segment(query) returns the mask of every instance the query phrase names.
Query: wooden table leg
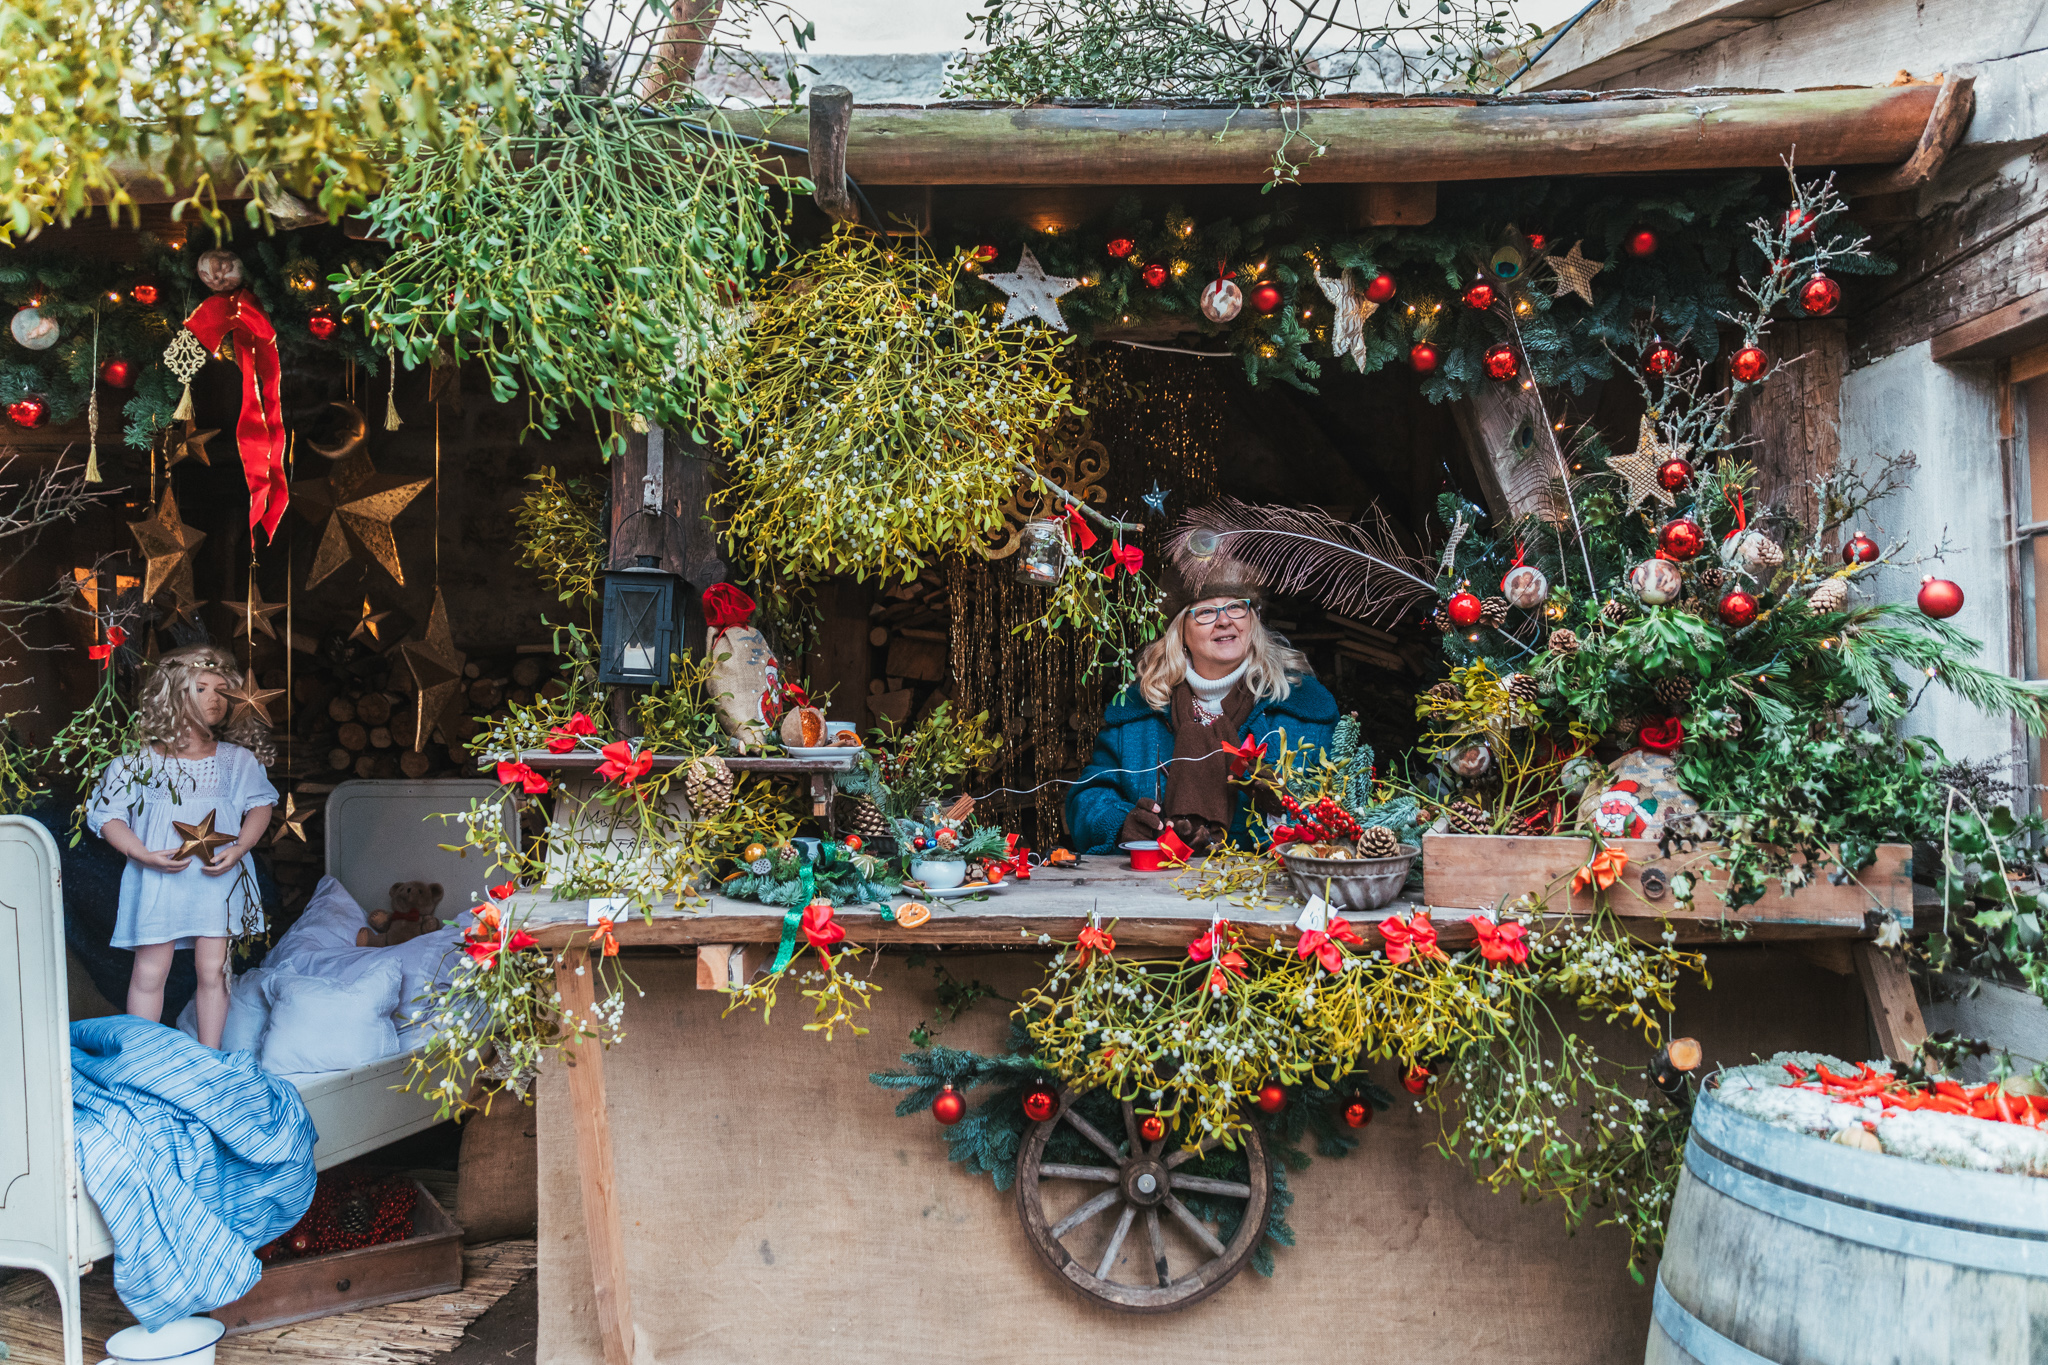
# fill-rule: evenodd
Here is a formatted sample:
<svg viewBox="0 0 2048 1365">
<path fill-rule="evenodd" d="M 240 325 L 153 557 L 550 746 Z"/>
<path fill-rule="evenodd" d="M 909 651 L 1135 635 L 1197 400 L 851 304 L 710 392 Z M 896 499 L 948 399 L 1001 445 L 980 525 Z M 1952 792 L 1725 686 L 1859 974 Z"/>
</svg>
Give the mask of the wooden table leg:
<svg viewBox="0 0 2048 1365">
<path fill-rule="evenodd" d="M 599 1329 L 606 1365 L 633 1365 L 635 1330 L 625 1252 L 617 1204 L 613 1154 L 607 1104 L 603 1046 L 594 1038 L 569 1044 L 565 1049 L 576 1136 L 576 1152 Z M 592 1017 L 596 976 L 594 960 L 581 948 L 566 951 L 557 958 L 556 979 L 564 1010 L 586 1020 Z"/>
<path fill-rule="evenodd" d="M 1927 1038 L 1927 1030 L 1904 960 L 1867 941 L 1856 941 L 1850 949 L 1885 1056 L 1898 1061 L 1910 1060 L 1917 1045 Z"/>
</svg>

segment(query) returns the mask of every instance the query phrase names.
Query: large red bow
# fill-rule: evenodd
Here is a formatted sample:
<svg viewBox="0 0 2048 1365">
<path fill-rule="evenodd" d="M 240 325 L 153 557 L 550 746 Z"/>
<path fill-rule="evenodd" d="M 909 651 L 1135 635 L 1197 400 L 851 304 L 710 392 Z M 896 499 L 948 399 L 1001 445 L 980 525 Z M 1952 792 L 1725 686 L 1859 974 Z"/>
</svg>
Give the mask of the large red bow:
<svg viewBox="0 0 2048 1365">
<path fill-rule="evenodd" d="M 1310 929 L 1303 932 L 1297 944 L 1297 956 L 1305 961 L 1313 955 L 1320 963 L 1323 969 L 1333 975 L 1341 973 L 1343 969 L 1343 955 L 1336 945 L 1340 941 L 1362 947 L 1363 939 L 1349 923 L 1340 916 L 1333 916 L 1329 919 L 1325 930 Z"/>
<path fill-rule="evenodd" d="M 1519 966 L 1527 961 L 1530 951 L 1525 925 L 1510 921 L 1499 925 L 1479 915 L 1467 917 L 1477 937 L 1479 950 L 1483 959 L 1493 962 L 1511 962 Z"/>
<path fill-rule="evenodd" d="M 1083 928 L 1078 937 L 1076 957 L 1077 965 L 1085 967 L 1094 952 L 1109 953 L 1115 950 L 1116 944 L 1113 936 L 1106 931 L 1091 925 Z"/>
<path fill-rule="evenodd" d="M 525 793 L 533 795 L 543 794 L 549 790 L 550 780 L 523 762 L 509 762 L 499 761 L 496 766 L 496 775 L 499 782 L 504 785 L 519 784 Z"/>
<path fill-rule="evenodd" d="M 1234 757 L 1229 769 L 1232 777 L 1241 778 L 1251 769 L 1257 766 L 1267 753 L 1267 746 L 1262 742 L 1255 742 L 1249 730 L 1237 745 L 1223 740 L 1219 746 Z"/>
<path fill-rule="evenodd" d="M 1138 546 L 1117 542 L 1111 545 L 1110 556 L 1111 562 L 1103 569 L 1104 577 L 1113 579 L 1119 566 L 1123 567 L 1127 573 L 1136 574 L 1143 568 L 1144 553 Z"/>
<path fill-rule="evenodd" d="M 845 929 L 834 920 L 834 909 L 828 901 L 814 900 L 803 911 L 801 923 L 802 929 L 810 946 L 819 950 L 822 957 L 826 950 L 844 940 L 846 936 Z"/>
<path fill-rule="evenodd" d="M 597 726 L 586 713 L 576 712 L 568 723 L 551 729 L 546 744 L 547 751 L 557 754 L 566 753 L 575 748 L 577 739 L 597 734 Z"/>
<path fill-rule="evenodd" d="M 106 643 L 89 647 L 88 654 L 92 660 L 105 662 L 106 667 L 111 668 L 113 651 L 125 643 L 127 638 L 125 630 L 118 626 L 109 626 Z"/>
<path fill-rule="evenodd" d="M 1247 973 L 1247 961 L 1234 949 L 1226 948 L 1217 955 L 1215 966 L 1211 969 L 1206 988 L 1212 993 L 1220 995 L 1226 992 L 1230 983 L 1230 973 L 1242 979 Z"/>
<path fill-rule="evenodd" d="M 243 376 L 243 396 L 236 435 L 250 497 L 250 535 L 260 525 L 271 539 L 289 503 L 284 467 L 285 440 L 280 401 L 280 364 L 273 326 L 250 291 L 242 289 L 208 298 L 184 322 L 209 353 L 217 349 L 227 335 L 236 338 L 235 355 Z"/>
<path fill-rule="evenodd" d="M 598 776 L 607 780 L 615 780 L 624 785 L 630 785 L 650 771 L 653 763 L 653 754 L 645 752 L 635 754 L 629 741 L 620 740 L 604 746 L 600 751 L 604 760 L 597 769 Z"/>
<path fill-rule="evenodd" d="M 1220 948 L 1227 948 L 1234 937 L 1227 920 L 1218 920 L 1205 932 L 1190 942 L 1187 952 L 1190 959 L 1196 961 L 1206 961 Z"/>
<path fill-rule="evenodd" d="M 1436 930 L 1426 910 L 1416 910 L 1405 924 L 1398 915 L 1390 915 L 1379 923 L 1389 961 L 1397 965 L 1405 964 L 1412 956 L 1443 958 L 1444 954 L 1438 946 Z"/>
<path fill-rule="evenodd" d="M 1069 538 L 1083 550 L 1091 549 L 1096 542 L 1098 536 L 1076 506 L 1069 504 L 1066 514 Z"/>
</svg>

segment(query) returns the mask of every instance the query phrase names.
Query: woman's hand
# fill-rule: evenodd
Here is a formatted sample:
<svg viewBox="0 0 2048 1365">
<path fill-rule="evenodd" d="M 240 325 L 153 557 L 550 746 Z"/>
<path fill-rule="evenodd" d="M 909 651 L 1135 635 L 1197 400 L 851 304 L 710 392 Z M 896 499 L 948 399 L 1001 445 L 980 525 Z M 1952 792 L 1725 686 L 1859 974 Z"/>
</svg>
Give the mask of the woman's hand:
<svg viewBox="0 0 2048 1365">
<path fill-rule="evenodd" d="M 1125 818 L 1118 842 L 1135 842 L 1156 841 L 1164 825 L 1160 806 L 1156 801 L 1139 800 Z"/>
<path fill-rule="evenodd" d="M 1217 831 L 1201 818 L 1192 816 L 1176 817 L 1172 822 L 1176 833 L 1188 847 L 1191 852 L 1206 853 L 1217 841 Z"/>
<path fill-rule="evenodd" d="M 184 871 L 190 862 L 190 857 L 178 857 L 175 849 L 158 851 L 138 849 L 128 853 L 129 859 L 141 866 L 158 872 L 175 874 Z"/>
<path fill-rule="evenodd" d="M 220 876 L 230 871 L 243 856 L 247 850 L 238 842 L 223 846 L 213 861 L 203 865 L 203 872 L 209 876 Z"/>
</svg>

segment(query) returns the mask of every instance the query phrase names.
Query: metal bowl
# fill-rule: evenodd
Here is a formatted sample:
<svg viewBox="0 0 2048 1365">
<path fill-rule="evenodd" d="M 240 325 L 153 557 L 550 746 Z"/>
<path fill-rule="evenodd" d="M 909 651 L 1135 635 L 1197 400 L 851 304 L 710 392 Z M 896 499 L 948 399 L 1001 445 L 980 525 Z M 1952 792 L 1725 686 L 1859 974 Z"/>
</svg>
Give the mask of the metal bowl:
<svg viewBox="0 0 2048 1365">
<path fill-rule="evenodd" d="M 1335 910 L 1357 912 L 1377 910 L 1391 903 L 1401 892 L 1420 848 L 1402 843 L 1398 855 L 1382 858 L 1316 858 L 1282 849 L 1280 858 L 1297 893 L 1305 900 L 1312 896 L 1321 896 Z"/>
</svg>

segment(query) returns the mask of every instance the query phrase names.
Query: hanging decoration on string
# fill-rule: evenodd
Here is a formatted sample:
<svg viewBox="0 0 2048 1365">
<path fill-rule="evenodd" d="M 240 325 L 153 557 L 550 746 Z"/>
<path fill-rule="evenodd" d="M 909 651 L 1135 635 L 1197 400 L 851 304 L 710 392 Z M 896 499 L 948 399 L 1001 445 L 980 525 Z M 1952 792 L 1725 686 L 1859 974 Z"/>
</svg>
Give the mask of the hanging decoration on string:
<svg viewBox="0 0 2048 1365">
<path fill-rule="evenodd" d="M 219 429 L 195 430 L 196 424 L 188 420 L 178 424 L 183 430 L 169 429 L 166 434 L 166 469 L 173 467 L 189 457 L 210 468 L 210 457 L 206 444 L 219 433 Z"/>
<path fill-rule="evenodd" d="M 1314 281 L 1333 308 L 1333 324 L 1330 341 L 1332 351 L 1338 358 L 1349 354 L 1363 373 L 1368 359 L 1368 341 L 1366 325 L 1379 306 L 1357 282 L 1353 271 L 1346 269 L 1334 279 L 1317 274 Z"/>
<path fill-rule="evenodd" d="M 1059 310 L 1056 300 L 1081 285 L 1078 278 L 1046 276 L 1028 245 L 1021 248 L 1016 272 L 981 276 L 989 284 L 1008 296 L 1001 324 L 1005 327 L 1021 324 L 1035 316 L 1063 333 L 1069 329 Z"/>
<path fill-rule="evenodd" d="M 406 581 L 390 523 L 432 482 L 427 478 L 412 479 L 377 473 L 366 450 L 359 447 L 336 464 L 330 477 L 298 481 L 292 491 L 300 502 L 300 511 L 310 522 L 326 521 L 306 585 L 309 590 L 319 586 L 352 559 L 352 544 L 378 563 L 402 587 Z"/>
<path fill-rule="evenodd" d="M 166 486 L 160 500 L 150 517 L 128 525 L 145 560 L 143 599 L 152 602 L 162 590 L 169 588 L 180 609 L 180 614 L 197 607 L 192 560 L 193 553 L 206 538 L 205 534 L 182 522 L 173 490 Z"/>
<path fill-rule="evenodd" d="M 1589 306 L 1594 302 L 1591 284 L 1591 279 L 1605 268 L 1604 263 L 1586 260 L 1581 253 L 1582 242 L 1575 242 L 1570 250 L 1563 257 L 1551 256 L 1545 259 L 1552 272 L 1555 286 L 1553 297 L 1561 298 L 1568 294 L 1576 295 Z"/>
<path fill-rule="evenodd" d="M 232 270 L 217 262 L 209 272 L 209 260 L 224 253 L 210 252 L 200 258 L 200 278 L 217 292 L 186 317 L 185 330 L 209 353 L 232 337 L 235 359 L 243 375 L 242 403 L 236 435 L 250 497 L 249 523 L 252 539 L 258 526 L 273 540 L 289 499 L 284 470 L 285 439 L 280 398 L 280 364 L 274 328 L 252 293 L 242 286 L 241 264 L 231 256 Z M 177 415 L 190 418 L 189 403 L 184 403 Z"/>
<path fill-rule="evenodd" d="M 1225 272 L 1219 262 L 1218 277 L 1204 288 L 1198 300 L 1198 305 L 1204 317 L 1212 322 L 1220 324 L 1228 323 L 1237 317 L 1243 306 L 1243 292 L 1235 281 L 1235 272 Z"/>
<path fill-rule="evenodd" d="M 413 681 L 415 693 L 413 749 L 424 750 L 436 728 L 459 706 L 465 683 L 466 656 L 455 648 L 443 595 L 437 585 L 427 624 L 420 640 L 403 642 L 397 647 L 401 662 Z"/>
<path fill-rule="evenodd" d="M 1667 508 L 1675 506 L 1674 494 L 1659 473 L 1671 461 L 1684 459 L 1693 450 L 1690 444 L 1662 440 L 1654 414 L 1646 414 L 1640 419 L 1638 445 L 1634 452 L 1613 456 L 1608 467 L 1623 479 L 1625 486 L 1623 505 L 1628 511 L 1649 501 Z"/>
<path fill-rule="evenodd" d="M 252 576 L 245 600 L 231 601 L 224 604 L 232 608 L 236 619 L 233 634 L 238 637 L 248 634 L 253 642 L 256 630 L 272 639 L 279 638 L 270 618 L 286 609 L 286 604 L 266 602 Z"/>
</svg>

